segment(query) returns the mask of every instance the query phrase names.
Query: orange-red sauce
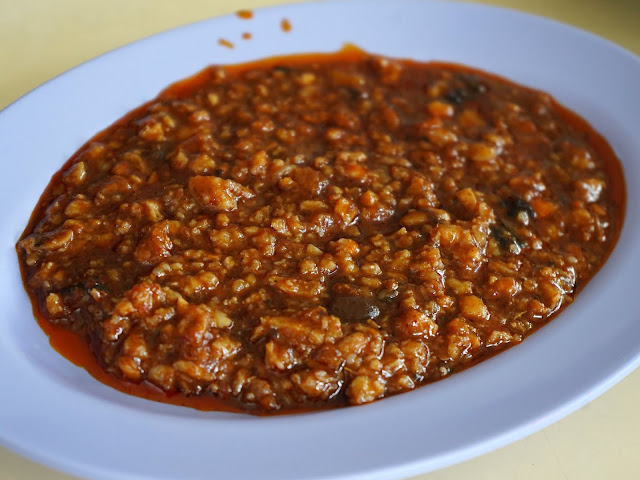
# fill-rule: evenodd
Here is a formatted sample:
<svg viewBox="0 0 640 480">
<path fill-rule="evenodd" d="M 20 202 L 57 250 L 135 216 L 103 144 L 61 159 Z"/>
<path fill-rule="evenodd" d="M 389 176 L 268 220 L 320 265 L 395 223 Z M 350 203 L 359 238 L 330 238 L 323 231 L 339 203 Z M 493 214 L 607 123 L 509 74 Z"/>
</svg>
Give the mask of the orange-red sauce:
<svg viewBox="0 0 640 480">
<path fill-rule="evenodd" d="M 236 15 L 240 18 L 246 20 L 252 19 L 253 17 L 253 12 L 250 10 L 240 10 L 236 12 Z"/>
<path fill-rule="evenodd" d="M 218 40 L 218 44 L 226 48 L 232 49 L 234 48 L 234 44 L 228 40 L 223 38 L 221 38 Z"/>
<path fill-rule="evenodd" d="M 76 365 L 86 369 L 94 378 L 122 392 L 152 400 L 206 410 L 243 411 L 237 406 L 228 404 L 210 395 L 194 396 L 188 397 L 180 393 L 168 394 L 149 383 L 136 384 L 121 380 L 105 372 L 93 353 L 86 339 L 46 320 L 42 314 L 46 309 L 43 305 L 43 299 L 32 296 L 33 308 L 40 325 L 49 337 L 51 346 L 57 351 Z M 588 142 L 602 159 L 611 183 L 608 188 L 617 213 L 612 230 L 616 238 L 621 229 L 624 216 L 626 195 L 622 168 L 615 154 L 605 139 L 578 115 L 555 103 L 554 107 L 564 121 L 587 136 Z M 328 55 L 322 54 L 311 54 L 272 58 L 226 67 L 229 74 L 234 75 L 254 69 L 275 67 L 284 61 L 289 65 L 303 65 L 311 62 L 319 64 L 337 61 L 349 62 L 361 58 L 365 53 L 353 47 L 347 47 L 340 52 Z M 189 78 L 177 82 L 162 92 L 160 96 L 168 99 L 182 97 L 206 84 L 211 80 L 213 73 L 211 69 L 207 69 Z M 30 232 L 41 218 L 40 202 L 24 232 Z M 125 125 L 146 107 L 142 106 L 118 121 L 115 125 Z M 432 65 L 446 67 L 454 71 L 469 72 L 470 68 L 441 63 Z M 61 177 L 60 171 L 53 177 L 51 185 L 55 185 Z M 495 79 L 500 77 L 478 71 L 478 75 Z M 221 38 L 219 43 L 230 48 L 234 45 Z M 285 19 L 282 24 L 283 30 L 288 31 L 290 24 Z M 65 168 L 74 161 L 75 156 L 66 163 Z M 43 195 L 43 200 L 49 193 L 50 186 Z M 238 11 L 240 18 L 251 18 L 242 15 Z M 23 278 L 27 274 L 23 265 Z M 334 403 L 327 406 L 337 406 L 341 403 Z"/>
</svg>

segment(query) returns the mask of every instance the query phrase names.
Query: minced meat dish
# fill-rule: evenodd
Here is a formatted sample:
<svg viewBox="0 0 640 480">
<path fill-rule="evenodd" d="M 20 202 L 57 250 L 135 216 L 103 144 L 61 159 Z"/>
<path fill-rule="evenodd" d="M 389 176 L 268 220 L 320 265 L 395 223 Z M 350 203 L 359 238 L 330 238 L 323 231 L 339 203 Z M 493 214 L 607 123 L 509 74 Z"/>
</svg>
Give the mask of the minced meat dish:
<svg viewBox="0 0 640 480">
<path fill-rule="evenodd" d="M 624 190 L 621 169 L 607 143 L 582 120 L 557 104 L 550 96 L 463 66 L 395 60 L 349 50 L 334 54 L 286 57 L 230 67 L 212 67 L 174 86 L 93 138 L 57 173 L 43 195 L 18 246 L 26 287 L 45 323 L 77 334 L 110 377 L 186 398 L 211 397 L 233 408 L 259 413 L 366 403 L 438 380 L 518 343 L 566 306 L 606 260 L 622 225 Z"/>
</svg>

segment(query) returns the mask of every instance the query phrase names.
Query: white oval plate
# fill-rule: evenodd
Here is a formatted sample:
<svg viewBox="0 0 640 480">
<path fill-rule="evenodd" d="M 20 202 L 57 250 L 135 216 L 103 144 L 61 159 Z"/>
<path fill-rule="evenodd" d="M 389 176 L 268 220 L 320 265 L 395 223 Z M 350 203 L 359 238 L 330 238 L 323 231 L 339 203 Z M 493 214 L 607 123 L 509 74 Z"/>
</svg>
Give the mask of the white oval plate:
<svg viewBox="0 0 640 480">
<path fill-rule="evenodd" d="M 0 443 L 32 459 L 70 473 L 96 479 L 199 479 L 212 478 L 300 480 L 307 479 L 386 479 L 404 477 L 432 470 L 487 452 L 533 432 L 571 412 L 612 386 L 640 363 L 640 324 L 638 320 L 636 276 L 640 268 L 640 250 L 633 245 L 640 236 L 640 135 L 636 132 L 640 121 L 640 60 L 623 49 L 582 31 L 526 14 L 469 4 L 382 0 L 366 2 L 326 2 L 258 10 L 250 22 L 231 16 L 216 18 L 147 38 L 82 65 L 36 89 L 0 113 L 0 153 L 3 158 L 0 203 L 4 208 L 0 249 L 0 377 L 3 383 Z M 84 141 L 173 82 L 213 63 L 234 63 L 278 54 L 336 50 L 349 41 L 371 52 L 400 57 L 457 62 L 484 69 L 547 92 L 591 122 L 609 141 L 623 161 L 628 188 L 628 210 L 623 232 L 610 259 L 573 304 L 554 321 L 520 345 L 449 379 L 362 407 L 271 418 L 192 410 L 127 396 L 102 385 L 53 351 L 34 319 L 21 281 L 14 246 L 39 196 L 53 174 Z M 248 28 L 254 39 L 227 50 L 217 45 L 218 37 L 235 40 Z M 278 27 L 285 16 L 294 28 L 286 34 Z"/>
</svg>

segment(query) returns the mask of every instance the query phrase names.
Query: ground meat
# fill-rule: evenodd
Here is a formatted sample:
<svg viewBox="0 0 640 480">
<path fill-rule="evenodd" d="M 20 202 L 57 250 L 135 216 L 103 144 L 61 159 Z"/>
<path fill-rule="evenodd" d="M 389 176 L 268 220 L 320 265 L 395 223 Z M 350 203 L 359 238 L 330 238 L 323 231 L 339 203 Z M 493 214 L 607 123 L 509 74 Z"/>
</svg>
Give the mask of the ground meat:
<svg viewBox="0 0 640 480">
<path fill-rule="evenodd" d="M 53 178 L 18 246 L 26 287 L 47 322 L 73 331 L 87 341 L 100 364 L 112 376 L 138 384 L 153 384 L 169 394 L 215 397 L 242 409 L 259 412 L 367 403 L 444 377 L 521 341 L 571 301 L 611 252 L 622 221 L 623 181 L 612 153 L 581 120 L 562 109 L 549 96 L 470 69 L 442 64 L 422 64 L 352 53 L 274 60 L 237 67 L 214 67 L 173 87 L 95 137 Z"/>
</svg>

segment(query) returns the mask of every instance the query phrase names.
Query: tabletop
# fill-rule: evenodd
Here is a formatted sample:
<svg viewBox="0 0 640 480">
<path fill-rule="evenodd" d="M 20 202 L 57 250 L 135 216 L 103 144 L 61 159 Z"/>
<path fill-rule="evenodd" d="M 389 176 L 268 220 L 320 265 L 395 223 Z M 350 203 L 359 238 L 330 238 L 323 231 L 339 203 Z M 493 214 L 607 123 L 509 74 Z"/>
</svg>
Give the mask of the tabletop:
<svg viewBox="0 0 640 480">
<path fill-rule="evenodd" d="M 47 80 L 80 63 L 112 49 L 146 36 L 184 24 L 241 9 L 252 9 L 285 2 L 281 0 L 114 0 L 106 1 L 82 0 L 0 0 L 0 63 L 3 67 L 0 77 L 0 109 Z M 414 477 L 410 480 L 451 480 L 462 479 L 523 480 L 543 478 L 547 480 L 631 479 L 637 477 L 640 466 L 640 416 L 636 406 L 640 398 L 640 368 L 603 395 L 562 420 L 519 441 L 488 454 L 439 471 Z M 619 44 L 638 55 L 640 51 L 640 0 L 485 0 L 481 3 L 507 7 L 548 17 L 585 29 Z M 34 463 L 0 447 L 0 480 L 72 480 L 76 478 Z"/>
</svg>

